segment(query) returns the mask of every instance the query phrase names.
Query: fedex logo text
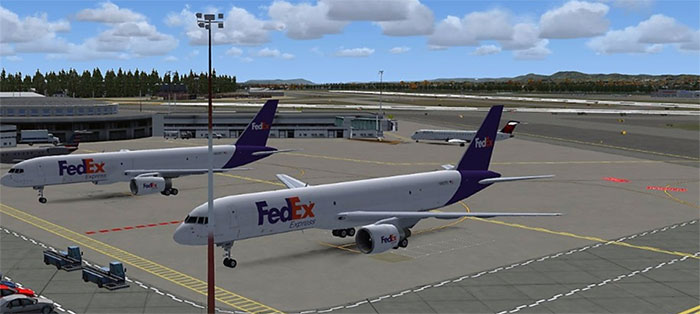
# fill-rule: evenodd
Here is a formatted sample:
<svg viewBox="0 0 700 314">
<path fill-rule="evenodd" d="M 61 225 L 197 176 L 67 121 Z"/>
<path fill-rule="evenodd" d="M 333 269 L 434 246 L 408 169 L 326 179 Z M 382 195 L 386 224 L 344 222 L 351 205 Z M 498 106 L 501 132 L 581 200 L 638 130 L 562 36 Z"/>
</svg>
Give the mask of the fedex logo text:
<svg viewBox="0 0 700 314">
<path fill-rule="evenodd" d="M 396 235 L 391 234 L 387 237 L 388 236 L 382 236 L 380 237 L 381 243 L 392 243 L 396 241 L 398 239 Z"/>
<path fill-rule="evenodd" d="M 265 130 L 270 129 L 270 125 L 264 122 L 257 123 L 253 122 L 251 124 L 251 129 L 254 130 Z"/>
<path fill-rule="evenodd" d="M 268 205 L 266 201 L 255 202 L 258 210 L 258 225 L 263 225 L 266 220 L 270 224 L 275 224 L 279 222 L 285 222 L 292 221 L 289 228 L 296 228 L 316 223 L 314 219 L 296 223 L 293 221 L 310 218 L 314 218 L 313 208 L 316 204 L 309 201 L 309 204 L 299 204 L 300 200 L 299 197 L 291 197 L 285 199 L 287 204 L 288 205 L 278 209 L 273 207 L 267 209 Z"/>
<path fill-rule="evenodd" d="M 152 183 L 143 183 L 143 188 L 146 189 L 157 189 L 158 187 L 158 185 L 154 182 L 150 182 Z"/>
<path fill-rule="evenodd" d="M 492 147 L 493 145 L 493 140 L 487 136 L 488 137 L 486 137 L 482 139 L 476 138 L 474 140 L 475 144 L 475 148 L 485 148 Z"/>
<path fill-rule="evenodd" d="M 82 159 L 82 163 L 75 165 L 70 165 L 64 160 L 58 161 L 59 171 L 59 176 L 63 176 L 64 174 L 71 175 L 94 174 L 101 173 L 105 173 L 104 167 L 106 163 L 102 162 L 98 163 L 93 162 L 92 158 L 87 159 Z"/>
</svg>

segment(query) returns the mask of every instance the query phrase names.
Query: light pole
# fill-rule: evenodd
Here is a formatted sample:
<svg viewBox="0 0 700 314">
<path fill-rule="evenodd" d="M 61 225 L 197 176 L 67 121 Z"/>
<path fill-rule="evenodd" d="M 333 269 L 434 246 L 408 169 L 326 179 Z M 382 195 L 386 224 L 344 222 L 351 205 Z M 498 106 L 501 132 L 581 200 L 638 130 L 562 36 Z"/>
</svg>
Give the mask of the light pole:
<svg viewBox="0 0 700 314">
<path fill-rule="evenodd" d="M 381 132 L 379 119 L 379 115 L 382 114 L 382 90 L 383 72 L 385 71 L 381 70 L 378 72 L 380 76 L 380 87 L 379 85 L 380 90 L 379 107 L 379 111 L 377 115 L 376 121 L 377 131 L 377 136 L 379 139 L 379 135 Z"/>
<path fill-rule="evenodd" d="M 213 206 L 213 154 L 212 131 L 213 126 L 212 113 L 212 88 L 211 29 L 212 23 L 217 24 L 219 28 L 223 28 L 223 14 L 219 12 L 218 16 L 214 14 L 208 14 L 196 13 L 197 22 L 199 27 L 208 30 L 208 92 L 209 96 L 208 107 L 208 203 L 207 212 L 208 230 L 207 253 L 207 277 L 208 281 L 207 300 L 207 312 L 211 314 L 215 313 L 215 290 L 214 257 L 214 229 Z"/>
</svg>

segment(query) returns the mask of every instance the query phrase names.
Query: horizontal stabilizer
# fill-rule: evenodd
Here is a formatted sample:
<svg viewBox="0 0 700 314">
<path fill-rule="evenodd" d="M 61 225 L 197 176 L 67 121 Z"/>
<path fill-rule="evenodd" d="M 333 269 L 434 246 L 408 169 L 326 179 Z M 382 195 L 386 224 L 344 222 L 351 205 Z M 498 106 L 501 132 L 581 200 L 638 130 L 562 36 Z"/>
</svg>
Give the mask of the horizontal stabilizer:
<svg viewBox="0 0 700 314">
<path fill-rule="evenodd" d="M 276 177 L 290 189 L 300 188 L 309 186 L 308 185 L 308 184 L 292 177 L 284 174 L 277 174 Z"/>
<path fill-rule="evenodd" d="M 208 169 L 142 169 L 138 170 L 128 170 L 124 171 L 125 175 L 146 177 L 155 176 L 166 178 L 173 178 L 183 176 L 204 174 L 208 172 Z M 237 168 L 213 169 L 213 173 L 218 173 L 232 171 L 245 170 L 249 170 L 252 168 L 243 168 L 239 167 Z"/>
<path fill-rule="evenodd" d="M 299 151 L 295 149 L 283 149 L 281 150 L 262 151 L 257 151 L 250 154 L 256 156 L 261 155 L 269 155 L 277 153 L 290 152 Z"/>
<path fill-rule="evenodd" d="M 524 180 L 538 179 L 549 178 L 554 177 L 554 175 L 538 175 L 536 176 L 530 176 L 508 177 L 502 177 L 483 179 L 479 181 L 479 184 L 489 184 L 503 182 L 517 181 Z"/>
<path fill-rule="evenodd" d="M 519 213 L 515 212 L 511 213 L 487 212 L 422 212 L 386 211 L 378 212 L 372 211 L 355 211 L 351 212 L 343 212 L 338 214 L 338 219 L 343 220 L 368 221 L 379 220 L 388 218 L 409 219 L 422 219 L 426 218 L 449 219 L 455 219 L 463 217 L 476 217 L 481 218 L 502 217 L 525 216 L 560 216 L 562 213 Z"/>
</svg>

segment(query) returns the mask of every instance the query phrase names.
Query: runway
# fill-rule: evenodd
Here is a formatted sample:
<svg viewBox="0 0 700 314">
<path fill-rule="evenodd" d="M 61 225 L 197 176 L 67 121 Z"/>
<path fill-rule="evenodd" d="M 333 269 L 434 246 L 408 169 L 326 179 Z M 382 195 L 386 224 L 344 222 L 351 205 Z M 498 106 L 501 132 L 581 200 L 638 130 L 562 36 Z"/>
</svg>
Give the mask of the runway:
<svg viewBox="0 0 700 314">
<path fill-rule="evenodd" d="M 408 248 L 377 255 L 358 254 L 351 239 L 332 238 L 329 231 L 309 230 L 236 242 L 232 253 L 240 264 L 233 271 L 217 262 L 217 305 L 224 311 L 269 312 L 337 311 L 346 312 L 438 312 L 616 312 L 686 311 L 699 303 L 697 266 L 698 158 L 683 149 L 668 151 L 626 146 L 624 142 L 605 142 L 613 147 L 588 145 L 589 139 L 553 133 L 548 136 L 583 142 L 575 143 L 517 134 L 515 138 L 496 143 L 491 169 L 508 176 L 554 174 L 555 178 L 532 182 L 495 185 L 462 202 L 440 210 L 447 211 L 540 211 L 565 213 L 560 217 L 489 219 L 466 219 L 455 221 L 424 220 L 416 226 Z M 206 175 L 178 178 L 173 183 L 180 191 L 179 196 L 130 196 L 127 183 L 103 185 L 82 184 L 46 187 L 47 204 L 38 204 L 34 190 L 2 188 L 0 206 L 2 227 L 59 249 L 75 243 L 84 249 L 86 259 L 102 265 L 117 259 L 125 263 L 130 278 L 198 305 L 204 305 L 203 283 L 206 278 L 205 247 L 180 246 L 171 239 L 176 225 L 193 208 L 206 201 Z M 459 160 L 465 148 L 441 143 L 417 143 L 405 141 L 417 128 L 434 128 L 437 120 L 445 121 L 442 125 L 466 124 L 477 116 L 427 119 L 398 115 L 400 131 L 386 137 L 404 142 L 394 144 L 338 139 L 271 139 L 270 146 L 302 150 L 278 155 L 250 165 L 252 170 L 231 172 L 215 176 L 215 197 L 284 188 L 273 176 L 282 172 L 311 184 L 319 184 L 433 170 Z M 207 141 L 148 138 L 139 140 L 80 144 L 81 152 L 205 145 Z M 83 305 L 57 294 L 57 301 L 67 309 L 88 309 Z M 66 287 L 84 287 L 82 280 L 65 280 Z M 660 294 L 654 296 L 638 282 L 652 284 Z M 594 122 L 572 118 L 577 129 Z M 3 262 L 2 270 L 5 275 L 17 279 Z M 633 303 L 642 297 L 647 310 Z M 123 310 L 144 311 L 142 306 Z M 599 131 L 613 132 L 605 128 L 590 127 Z M 538 134 L 523 127 L 522 133 Z M 673 272 L 678 270 L 684 274 L 681 279 Z M 100 305 L 90 302 L 90 310 Z M 202 310 L 189 306 L 193 313 Z"/>
</svg>

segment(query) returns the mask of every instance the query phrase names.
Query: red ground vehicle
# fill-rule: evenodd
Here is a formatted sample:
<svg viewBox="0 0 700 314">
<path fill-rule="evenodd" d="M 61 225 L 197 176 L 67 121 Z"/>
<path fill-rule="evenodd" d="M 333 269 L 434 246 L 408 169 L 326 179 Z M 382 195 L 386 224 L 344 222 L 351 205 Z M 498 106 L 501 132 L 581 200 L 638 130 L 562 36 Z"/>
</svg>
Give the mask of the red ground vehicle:
<svg viewBox="0 0 700 314">
<path fill-rule="evenodd" d="M 0 297 L 4 297 L 8 295 L 16 294 L 20 294 L 25 295 L 31 297 L 36 297 L 36 295 L 34 291 L 30 289 L 26 288 L 16 287 L 10 287 L 6 285 L 2 284 L 0 284 Z"/>
</svg>

